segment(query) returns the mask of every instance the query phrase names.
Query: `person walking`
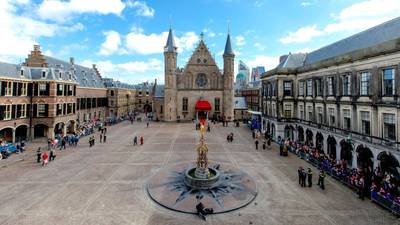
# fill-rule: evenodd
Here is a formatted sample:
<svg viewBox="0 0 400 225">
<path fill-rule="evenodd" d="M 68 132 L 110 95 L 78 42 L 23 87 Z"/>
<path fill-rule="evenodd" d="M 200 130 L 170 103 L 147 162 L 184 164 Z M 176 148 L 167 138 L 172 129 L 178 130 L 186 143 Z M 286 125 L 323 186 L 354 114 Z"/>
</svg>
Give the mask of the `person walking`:
<svg viewBox="0 0 400 225">
<path fill-rule="evenodd" d="M 48 154 L 46 150 L 42 155 L 42 166 L 44 166 L 48 164 Z"/>
<path fill-rule="evenodd" d="M 137 136 L 135 136 L 133 142 L 133 143 L 135 147 L 138 143 L 137 140 Z"/>
<path fill-rule="evenodd" d="M 324 171 L 322 169 L 319 173 L 319 174 L 318 184 L 323 191 L 325 188 L 324 184 L 324 180 L 326 176 Z"/>
<path fill-rule="evenodd" d="M 56 156 L 54 153 L 54 150 L 52 149 L 50 150 L 49 161 L 54 161 L 54 160 Z"/>
<path fill-rule="evenodd" d="M 146 126 L 147 124 L 147 129 L 149 126 L 149 122 L 147 122 Z"/>
<path fill-rule="evenodd" d="M 92 137 L 93 136 L 89 137 L 89 147 L 92 147 L 93 143 L 92 141 Z"/>
<path fill-rule="evenodd" d="M 105 133 L 103 136 L 103 143 L 106 143 L 106 139 L 107 137 Z"/>
<path fill-rule="evenodd" d="M 263 150 L 266 150 L 266 141 L 264 141 L 262 146 Z"/>
<path fill-rule="evenodd" d="M 37 163 L 40 163 L 41 161 L 41 155 L 42 155 L 41 151 L 41 147 L 38 147 L 37 152 L 36 150 L 37 156 Z"/>
<path fill-rule="evenodd" d="M 144 139 L 142 135 L 140 138 L 140 145 L 143 145 L 144 143 Z"/>
<path fill-rule="evenodd" d="M 66 142 L 65 137 L 61 139 L 60 150 L 64 149 L 65 151 L 66 147 Z"/>
<path fill-rule="evenodd" d="M 102 143 L 103 136 L 100 132 L 100 143 Z"/>
<path fill-rule="evenodd" d="M 258 146 L 259 142 L 260 141 L 256 140 L 255 143 L 256 150 L 258 150 Z"/>
<path fill-rule="evenodd" d="M 271 147 L 271 138 L 268 138 L 267 142 L 268 148 L 269 150 Z"/>
<path fill-rule="evenodd" d="M 307 173 L 308 183 L 308 187 L 312 187 L 312 176 L 313 174 L 311 169 L 309 168 L 308 167 Z"/>
</svg>

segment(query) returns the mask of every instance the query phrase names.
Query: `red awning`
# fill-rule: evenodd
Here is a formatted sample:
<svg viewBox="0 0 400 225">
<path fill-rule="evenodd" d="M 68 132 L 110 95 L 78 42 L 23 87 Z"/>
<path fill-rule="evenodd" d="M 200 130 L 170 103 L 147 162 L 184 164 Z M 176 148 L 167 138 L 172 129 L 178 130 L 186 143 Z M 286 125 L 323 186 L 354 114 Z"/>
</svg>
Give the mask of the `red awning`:
<svg viewBox="0 0 400 225">
<path fill-rule="evenodd" d="M 211 111 L 212 108 L 209 102 L 205 100 L 198 100 L 195 106 L 195 110 L 210 111 Z"/>
</svg>

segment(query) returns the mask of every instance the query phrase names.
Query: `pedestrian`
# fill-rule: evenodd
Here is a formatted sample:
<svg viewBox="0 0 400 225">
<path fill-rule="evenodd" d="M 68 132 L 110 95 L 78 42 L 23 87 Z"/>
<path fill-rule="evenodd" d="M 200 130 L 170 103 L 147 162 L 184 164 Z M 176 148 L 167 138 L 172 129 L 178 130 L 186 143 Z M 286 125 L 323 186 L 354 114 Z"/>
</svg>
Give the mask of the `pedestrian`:
<svg viewBox="0 0 400 225">
<path fill-rule="evenodd" d="M 322 169 L 319 173 L 319 174 L 318 184 L 323 191 L 325 188 L 324 184 L 324 180 L 325 176 L 326 176 L 324 171 Z"/>
<path fill-rule="evenodd" d="M 47 141 L 48 146 L 48 150 L 50 150 L 52 143 L 52 141 L 49 137 Z"/>
<path fill-rule="evenodd" d="M 104 135 L 100 134 L 100 143 L 102 143 L 103 136 Z"/>
<path fill-rule="evenodd" d="M 108 133 L 107 132 L 107 128 L 105 126 L 104 128 L 104 134 Z"/>
<path fill-rule="evenodd" d="M 302 182 L 302 168 L 301 165 L 298 169 L 298 180 L 300 186 Z"/>
<path fill-rule="evenodd" d="M 207 132 L 208 132 L 212 131 L 210 129 L 210 125 L 208 123 L 207 128 Z"/>
<path fill-rule="evenodd" d="M 269 150 L 271 147 L 271 138 L 268 138 L 267 142 L 268 148 Z"/>
<path fill-rule="evenodd" d="M 41 151 L 41 147 L 40 146 L 37 150 L 37 163 L 40 163 L 41 159 L 41 153 L 42 155 Z"/>
<path fill-rule="evenodd" d="M 92 146 L 93 141 L 92 143 L 92 137 L 89 137 L 89 147 L 93 147 Z"/>
<path fill-rule="evenodd" d="M 143 145 L 144 143 L 144 139 L 142 135 L 140 138 L 140 145 Z"/>
<path fill-rule="evenodd" d="M 56 156 L 54 153 L 54 150 L 52 149 L 50 150 L 49 161 L 54 161 L 54 160 Z"/>
<path fill-rule="evenodd" d="M 255 143 L 256 150 L 258 150 L 258 146 L 259 142 L 260 141 L 256 140 Z"/>
<path fill-rule="evenodd" d="M 60 150 L 64 149 L 65 151 L 66 147 L 66 142 L 65 138 L 62 138 L 60 146 Z"/>
<path fill-rule="evenodd" d="M 149 122 L 147 122 L 147 129 L 149 126 Z"/>
<path fill-rule="evenodd" d="M 358 194 L 360 199 L 363 200 L 364 200 L 364 177 L 361 177 L 359 181 L 358 182 Z"/>
<path fill-rule="evenodd" d="M 254 129 L 252 132 L 252 138 L 255 139 L 255 134 L 256 136 Z"/>
<path fill-rule="evenodd" d="M 106 143 L 106 134 L 104 134 L 103 137 L 103 143 Z"/>
<path fill-rule="evenodd" d="M 311 169 L 309 168 L 308 167 L 307 173 L 308 183 L 308 187 L 312 187 L 312 176 L 313 174 Z"/>
<path fill-rule="evenodd" d="M 266 150 L 266 141 L 264 141 L 263 144 L 262 148 L 264 149 L 262 150 Z"/>
<path fill-rule="evenodd" d="M 48 154 L 46 150 L 42 155 L 42 166 L 44 166 L 48 164 Z"/>
<path fill-rule="evenodd" d="M 137 136 L 135 136 L 133 142 L 134 146 L 135 145 L 139 144 L 137 142 Z"/>
<path fill-rule="evenodd" d="M 230 140 L 230 134 L 228 134 L 227 137 L 227 141 L 229 144 Z"/>
</svg>

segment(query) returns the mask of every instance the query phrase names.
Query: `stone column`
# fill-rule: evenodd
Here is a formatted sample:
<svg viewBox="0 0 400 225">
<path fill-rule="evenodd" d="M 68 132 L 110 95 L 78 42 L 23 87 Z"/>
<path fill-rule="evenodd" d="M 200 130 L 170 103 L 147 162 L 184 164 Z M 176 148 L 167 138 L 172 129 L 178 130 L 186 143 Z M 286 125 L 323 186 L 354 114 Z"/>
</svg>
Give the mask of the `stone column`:
<svg viewBox="0 0 400 225">
<path fill-rule="evenodd" d="M 16 138 L 16 128 L 12 129 L 12 143 L 15 144 Z"/>
<path fill-rule="evenodd" d="M 62 133 L 63 137 L 66 136 L 67 132 L 67 128 L 66 124 L 63 124 Z"/>
<path fill-rule="evenodd" d="M 337 161 L 340 161 L 341 159 L 341 153 L 340 155 L 341 151 L 341 147 L 339 142 L 337 142 L 336 145 L 336 157 Z"/>
<path fill-rule="evenodd" d="M 357 154 L 355 149 L 353 149 L 352 152 L 352 168 L 357 168 Z"/>
</svg>

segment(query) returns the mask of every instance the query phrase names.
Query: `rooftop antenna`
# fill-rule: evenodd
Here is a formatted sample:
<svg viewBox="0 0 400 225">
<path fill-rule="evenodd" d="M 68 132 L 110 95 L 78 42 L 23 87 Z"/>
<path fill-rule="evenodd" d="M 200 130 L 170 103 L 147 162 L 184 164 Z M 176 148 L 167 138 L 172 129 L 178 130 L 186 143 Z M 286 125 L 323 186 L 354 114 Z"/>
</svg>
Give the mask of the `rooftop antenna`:
<svg viewBox="0 0 400 225">
<path fill-rule="evenodd" d="M 228 18 L 227 22 L 228 30 L 228 34 L 230 34 L 230 20 Z"/>
<path fill-rule="evenodd" d="M 200 34 L 201 41 L 205 40 L 204 39 L 204 33 L 202 31 Z"/>
<path fill-rule="evenodd" d="M 172 17 L 170 13 L 169 18 L 169 28 L 172 29 Z"/>
</svg>

